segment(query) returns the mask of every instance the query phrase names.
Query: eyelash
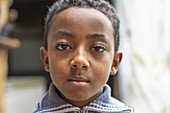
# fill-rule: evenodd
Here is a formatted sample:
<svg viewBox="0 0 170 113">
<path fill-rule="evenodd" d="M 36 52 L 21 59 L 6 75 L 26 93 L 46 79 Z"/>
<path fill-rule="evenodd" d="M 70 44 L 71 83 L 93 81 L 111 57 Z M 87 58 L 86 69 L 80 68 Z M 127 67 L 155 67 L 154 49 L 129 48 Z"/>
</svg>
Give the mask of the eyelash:
<svg viewBox="0 0 170 113">
<path fill-rule="evenodd" d="M 105 46 L 101 45 L 96 45 L 92 47 L 92 50 L 98 53 L 102 53 L 103 52 L 106 50 Z"/>
<path fill-rule="evenodd" d="M 62 51 L 70 49 L 72 49 L 68 44 L 64 43 L 59 43 L 61 44 L 57 44 L 56 47 L 57 50 Z"/>
<path fill-rule="evenodd" d="M 61 44 L 57 44 L 56 47 L 57 50 L 62 51 L 70 49 L 72 49 L 68 44 L 64 43 L 59 43 Z M 91 49 L 96 52 L 99 53 L 101 53 L 105 51 L 106 50 L 105 46 L 101 45 L 94 45 Z"/>
</svg>

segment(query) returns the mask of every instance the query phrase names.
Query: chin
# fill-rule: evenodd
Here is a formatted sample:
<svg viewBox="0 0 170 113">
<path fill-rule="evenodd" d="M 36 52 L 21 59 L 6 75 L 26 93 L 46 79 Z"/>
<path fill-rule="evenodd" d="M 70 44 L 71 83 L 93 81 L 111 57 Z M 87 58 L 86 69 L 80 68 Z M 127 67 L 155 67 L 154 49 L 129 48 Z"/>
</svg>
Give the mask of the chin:
<svg viewBox="0 0 170 113">
<path fill-rule="evenodd" d="M 72 101 L 78 101 L 76 102 L 80 101 L 84 101 L 88 100 L 91 96 L 89 96 L 85 95 L 85 96 L 80 95 L 76 94 L 78 95 L 70 96 L 68 99 Z"/>
</svg>

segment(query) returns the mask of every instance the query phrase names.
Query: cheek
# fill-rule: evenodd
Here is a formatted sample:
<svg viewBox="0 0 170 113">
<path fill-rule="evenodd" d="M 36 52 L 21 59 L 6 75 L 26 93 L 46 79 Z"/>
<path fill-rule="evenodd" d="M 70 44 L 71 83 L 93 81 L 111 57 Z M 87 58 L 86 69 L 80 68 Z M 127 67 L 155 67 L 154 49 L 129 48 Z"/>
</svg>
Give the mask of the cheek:
<svg viewBox="0 0 170 113">
<path fill-rule="evenodd" d="M 102 78 L 103 76 L 103 80 L 105 78 L 107 80 L 109 76 L 111 71 L 112 61 L 113 60 L 111 55 L 106 55 L 106 56 L 95 63 L 96 69 L 98 71 L 96 71 Z"/>
<path fill-rule="evenodd" d="M 96 60 L 94 64 L 95 64 L 96 70 L 97 72 L 102 73 L 106 75 L 110 74 L 112 64 L 112 60 L 111 56 L 107 56 L 106 54 L 106 56 L 100 59 Z"/>
<path fill-rule="evenodd" d="M 95 72 L 95 78 L 94 78 L 96 82 L 102 83 L 106 83 L 110 75 L 111 68 L 111 64 L 110 61 L 105 61 L 107 60 L 103 61 L 99 60 L 102 62 L 98 63 L 95 63 L 95 67 L 97 68 L 93 69 Z"/>
<path fill-rule="evenodd" d="M 68 73 L 68 69 L 66 69 L 66 66 L 61 65 L 63 64 L 62 62 L 60 66 L 60 63 L 56 63 L 52 62 L 51 64 L 50 73 L 51 79 L 57 88 L 61 90 L 62 89 L 64 89 L 64 86 L 63 83 L 64 85 L 66 81 L 68 77 L 67 78 Z"/>
<path fill-rule="evenodd" d="M 49 62 L 50 66 L 49 64 L 50 72 L 50 73 L 53 79 L 54 78 L 60 79 L 66 77 L 63 75 L 67 75 L 67 74 L 69 70 L 69 66 L 65 61 L 59 60 L 56 58 L 51 58 L 51 60 Z"/>
</svg>

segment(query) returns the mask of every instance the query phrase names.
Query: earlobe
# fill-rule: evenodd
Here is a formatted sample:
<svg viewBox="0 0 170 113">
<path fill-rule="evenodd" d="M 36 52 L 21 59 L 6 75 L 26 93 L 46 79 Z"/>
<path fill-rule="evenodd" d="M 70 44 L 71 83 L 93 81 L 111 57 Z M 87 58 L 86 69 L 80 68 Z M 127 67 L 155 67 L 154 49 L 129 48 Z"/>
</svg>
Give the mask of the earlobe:
<svg viewBox="0 0 170 113">
<path fill-rule="evenodd" d="M 48 72 L 49 72 L 49 64 L 47 50 L 43 47 L 40 48 L 40 53 L 41 59 L 44 65 L 45 70 Z"/>
<path fill-rule="evenodd" d="M 113 60 L 111 70 L 110 75 L 115 75 L 117 73 L 118 69 L 119 66 L 122 59 L 123 54 L 121 53 L 123 52 L 116 52 Z"/>
</svg>

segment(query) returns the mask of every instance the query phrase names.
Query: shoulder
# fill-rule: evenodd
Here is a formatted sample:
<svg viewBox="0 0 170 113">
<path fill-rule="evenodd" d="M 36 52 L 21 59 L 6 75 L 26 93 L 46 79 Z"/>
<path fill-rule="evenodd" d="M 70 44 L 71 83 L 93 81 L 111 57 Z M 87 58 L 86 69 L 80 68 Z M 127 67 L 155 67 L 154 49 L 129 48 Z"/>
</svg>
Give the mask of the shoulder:
<svg viewBox="0 0 170 113">
<path fill-rule="evenodd" d="M 118 113 L 133 113 L 133 109 L 132 108 L 127 106 L 122 102 L 116 99 L 111 96 L 111 90 L 109 86 L 107 85 L 105 85 L 103 91 L 102 95 L 100 96 L 95 100 L 91 103 L 90 102 L 90 106 L 92 106 L 95 108 L 93 109 L 98 109 L 99 111 L 103 110 L 104 112 L 115 113 L 115 112 Z"/>
</svg>

